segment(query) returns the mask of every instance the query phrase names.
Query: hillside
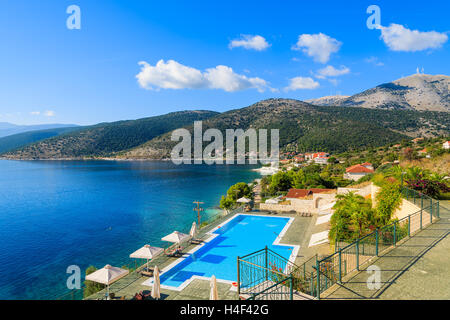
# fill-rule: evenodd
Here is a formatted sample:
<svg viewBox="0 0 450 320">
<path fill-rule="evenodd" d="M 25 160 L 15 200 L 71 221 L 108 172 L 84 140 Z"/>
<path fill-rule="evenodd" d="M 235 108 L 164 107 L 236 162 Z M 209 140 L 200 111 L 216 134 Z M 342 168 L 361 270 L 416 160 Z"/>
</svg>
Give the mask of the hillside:
<svg viewBox="0 0 450 320">
<path fill-rule="evenodd" d="M 13 159 L 78 159 L 92 157 L 102 157 L 117 152 L 135 147 L 162 134 L 175 129 L 192 123 L 197 120 L 203 120 L 211 117 L 217 114 L 217 112 L 207 111 L 181 111 L 159 116 L 152 117 L 135 120 L 131 120 L 108 123 L 103 123 L 88 127 L 84 127 L 80 130 L 63 134 L 59 136 L 43 140 L 15 151 L 9 152 L 2 154 L 2 158 Z"/>
<path fill-rule="evenodd" d="M 60 128 L 56 128 L 44 130 L 38 130 L 32 131 L 11 135 L 4 137 L 0 138 L 0 153 L 10 151 L 22 147 L 35 142 L 56 136 L 66 133 L 81 129 L 81 127 L 64 127 Z"/>
<path fill-rule="evenodd" d="M 52 124 L 30 125 L 16 125 L 11 123 L 5 122 L 0 122 L 0 138 L 8 136 L 25 132 L 40 130 L 54 129 L 59 128 L 75 127 L 78 125 L 70 124 Z"/>
<path fill-rule="evenodd" d="M 301 101 L 288 99 L 267 99 L 244 108 L 229 111 L 221 114 L 208 111 L 191 111 L 177 112 L 155 117 L 95 125 L 38 142 L 20 149 L 2 154 L 3 159 L 73 159 L 90 158 L 155 159 L 167 158 L 175 143 L 170 140 L 170 132 L 182 126 L 192 130 L 194 120 L 204 120 L 203 129 L 216 128 L 223 132 L 227 129 L 237 129 L 260 128 L 280 130 L 280 146 L 282 150 L 291 150 L 304 151 L 319 150 L 331 152 L 341 152 L 379 146 L 418 136 L 430 137 L 448 134 L 450 123 L 450 113 L 442 112 L 422 112 L 407 110 L 389 110 L 316 106 Z"/>
<path fill-rule="evenodd" d="M 344 100 L 350 98 L 350 96 L 336 95 L 332 96 L 325 96 L 320 98 L 307 100 L 305 102 L 315 105 L 320 106 L 338 106 Z"/>
<path fill-rule="evenodd" d="M 367 108 L 386 109 L 419 110 L 417 111 L 435 111 L 450 112 L 450 77 L 443 75 L 416 74 L 388 83 L 380 85 L 376 87 L 346 98 L 345 96 L 329 97 L 324 97 L 317 99 L 308 100 L 311 104 Z"/>
<path fill-rule="evenodd" d="M 370 146 L 379 146 L 405 139 L 423 132 L 431 136 L 448 133 L 450 122 L 450 114 L 446 113 L 406 111 L 314 106 L 301 101 L 286 99 L 268 99 L 245 108 L 229 111 L 216 116 L 203 123 L 203 129 L 216 128 L 223 131 L 228 128 L 267 128 L 280 128 L 280 147 L 284 150 L 293 149 L 299 151 L 319 150 L 333 152 L 339 152 L 358 149 Z M 129 151 L 116 154 L 116 157 L 127 159 L 163 158 L 169 157 L 171 148 L 176 144 L 170 141 L 170 132 L 154 139 Z M 192 125 L 187 128 L 192 130 Z"/>
</svg>

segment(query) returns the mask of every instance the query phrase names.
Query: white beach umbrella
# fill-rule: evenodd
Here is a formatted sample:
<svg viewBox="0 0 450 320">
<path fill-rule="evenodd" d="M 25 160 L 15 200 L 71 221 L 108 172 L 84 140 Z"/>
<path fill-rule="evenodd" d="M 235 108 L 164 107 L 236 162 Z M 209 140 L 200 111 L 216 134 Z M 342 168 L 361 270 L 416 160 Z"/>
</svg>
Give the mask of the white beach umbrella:
<svg viewBox="0 0 450 320">
<path fill-rule="evenodd" d="M 190 238 L 194 238 L 197 231 L 197 225 L 195 221 L 194 221 L 191 228 L 189 235 L 192 237 Z"/>
<path fill-rule="evenodd" d="M 278 199 L 270 198 L 272 199 L 267 199 L 265 202 L 265 203 L 270 204 L 278 204 L 279 200 Z"/>
<path fill-rule="evenodd" d="M 154 278 L 152 286 L 152 290 L 151 294 L 152 298 L 156 299 L 160 299 L 160 294 L 161 296 L 160 289 L 160 283 L 159 270 L 157 266 L 155 266 L 154 271 Z"/>
<path fill-rule="evenodd" d="M 244 197 L 241 198 L 236 201 L 239 203 L 247 203 L 251 202 L 251 200 Z"/>
<path fill-rule="evenodd" d="M 181 243 L 188 240 L 189 239 L 189 235 L 176 231 L 174 231 L 174 232 L 162 238 L 161 240 L 174 243 Z"/>
<path fill-rule="evenodd" d="M 109 265 L 106 265 L 106 266 L 88 275 L 86 275 L 86 280 L 87 280 L 103 284 L 107 286 L 107 294 L 109 297 L 109 286 L 114 282 L 127 275 L 130 271 Z"/>
<path fill-rule="evenodd" d="M 219 300 L 218 296 L 218 292 L 217 285 L 216 277 L 214 275 L 211 277 L 210 284 L 210 300 Z"/>
<path fill-rule="evenodd" d="M 145 246 L 130 254 L 130 258 L 143 259 L 147 259 L 147 268 L 148 270 L 148 266 L 149 260 L 154 258 L 164 251 L 164 249 L 162 248 L 157 247 L 153 247 L 149 245 L 145 245 Z"/>
</svg>

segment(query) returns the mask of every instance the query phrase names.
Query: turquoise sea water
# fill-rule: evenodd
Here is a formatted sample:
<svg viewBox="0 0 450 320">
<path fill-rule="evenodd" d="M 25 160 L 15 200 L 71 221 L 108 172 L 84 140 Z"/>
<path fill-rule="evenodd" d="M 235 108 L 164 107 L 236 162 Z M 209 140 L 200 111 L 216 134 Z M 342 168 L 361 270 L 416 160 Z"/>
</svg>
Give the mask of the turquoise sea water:
<svg viewBox="0 0 450 320">
<path fill-rule="evenodd" d="M 217 235 L 214 239 L 207 243 L 200 249 L 191 254 L 181 262 L 166 272 L 162 273 L 160 280 L 162 285 L 173 287 L 178 287 L 193 276 L 208 277 L 215 275 L 217 279 L 232 281 L 236 281 L 237 277 L 236 257 L 246 255 L 256 251 L 262 249 L 266 246 L 288 260 L 291 255 L 294 247 L 290 246 L 273 245 L 273 243 L 282 230 L 287 224 L 290 218 L 253 216 L 239 215 L 212 233 Z M 284 267 L 281 264 L 277 267 Z"/>
<path fill-rule="evenodd" d="M 130 263 L 129 255 L 146 243 L 157 246 L 167 245 L 160 238 L 174 230 L 188 233 L 192 223 L 196 218 L 192 201 L 197 200 L 204 201 L 205 219 L 218 213 L 218 202 L 230 185 L 240 181 L 250 182 L 260 175 L 252 171 L 250 166 L 229 166 L 187 165 L 177 166 L 169 162 L 64 161 L 0 161 L 0 299 L 50 299 L 66 292 L 66 268 L 70 265 L 78 265 L 83 272 L 90 264 L 100 268 L 107 264 L 118 266 Z"/>
</svg>

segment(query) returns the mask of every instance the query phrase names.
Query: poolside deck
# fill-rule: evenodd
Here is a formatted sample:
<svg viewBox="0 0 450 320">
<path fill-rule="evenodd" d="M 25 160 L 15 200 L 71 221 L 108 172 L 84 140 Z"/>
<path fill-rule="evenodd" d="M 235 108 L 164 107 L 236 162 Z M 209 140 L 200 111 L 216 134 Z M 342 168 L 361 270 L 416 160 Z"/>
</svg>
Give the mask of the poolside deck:
<svg viewBox="0 0 450 320">
<path fill-rule="evenodd" d="M 280 242 L 287 244 L 299 245 L 300 249 L 295 260 L 295 264 L 300 264 L 315 254 L 325 254 L 329 252 L 329 245 L 325 244 L 312 248 L 308 248 L 308 243 L 312 233 L 319 231 L 315 225 L 317 216 L 307 217 L 303 217 L 292 214 L 278 214 L 274 216 L 293 217 L 293 222 L 282 238 Z M 210 288 L 209 280 L 196 279 L 180 291 L 161 289 L 161 299 L 168 300 L 209 300 Z M 132 299 L 136 293 L 141 292 L 147 293 L 151 291 L 151 287 L 141 284 L 149 278 L 142 276 L 134 271 L 127 276 L 110 286 L 110 292 L 114 293 L 116 299 Z M 218 289 L 219 299 L 224 300 L 238 300 L 237 292 L 228 284 L 218 282 Z M 198 238 L 205 241 L 209 236 L 208 232 L 237 213 L 233 213 L 219 218 L 200 230 Z M 151 264 L 156 264 L 161 270 L 178 259 L 161 256 L 153 261 Z M 86 298 L 89 300 L 103 299 L 105 295 L 104 290 Z M 252 214 L 273 216 L 275 215 L 257 211 L 243 214 L 253 215 Z M 183 251 L 187 252 L 193 249 L 197 245 L 191 244 Z M 305 299 L 299 295 L 295 295 L 294 298 L 299 299 Z"/>
</svg>

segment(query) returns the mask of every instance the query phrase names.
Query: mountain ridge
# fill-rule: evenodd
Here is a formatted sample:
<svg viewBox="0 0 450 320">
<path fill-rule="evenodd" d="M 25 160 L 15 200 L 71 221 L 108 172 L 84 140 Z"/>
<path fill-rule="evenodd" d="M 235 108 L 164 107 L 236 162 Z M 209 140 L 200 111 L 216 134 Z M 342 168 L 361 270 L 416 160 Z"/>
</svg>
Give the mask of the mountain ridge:
<svg viewBox="0 0 450 320">
<path fill-rule="evenodd" d="M 49 138 L 24 147 L 14 151 L 3 153 L 1 158 L 16 159 L 80 159 L 96 157 L 103 157 L 120 150 L 131 148 L 139 145 L 157 136 L 188 124 L 198 120 L 204 120 L 219 113 L 213 111 L 197 110 L 195 111 L 182 111 L 174 112 L 163 115 L 133 120 L 125 120 L 108 123 L 102 123 L 91 126 L 84 127 L 74 132 L 65 133 L 58 136 Z"/>
<path fill-rule="evenodd" d="M 327 96 L 316 99 L 306 100 L 310 103 L 323 106 L 333 106 L 356 107 L 383 109 L 398 109 L 424 111 L 435 111 L 450 112 L 450 77 L 445 75 L 414 74 L 410 76 L 398 79 L 388 83 L 381 84 L 375 87 L 351 96 Z"/>
<path fill-rule="evenodd" d="M 305 102 L 292 99 L 266 99 L 246 107 L 228 111 L 204 121 L 202 129 L 215 128 L 223 131 L 228 128 L 240 128 L 245 130 L 251 128 L 280 129 L 280 147 L 285 150 L 311 151 L 316 150 L 339 152 L 349 149 L 357 149 L 368 145 L 379 146 L 392 142 L 397 142 L 421 134 L 430 136 L 448 133 L 448 127 L 450 123 L 450 114 L 447 113 L 368 109 L 364 108 L 351 108 L 314 106 Z M 113 158 L 124 159 L 145 159 L 154 158 L 163 159 L 169 157 L 171 149 L 176 143 L 171 141 L 169 132 L 132 149 L 115 154 Z M 192 125 L 186 128 L 192 132 Z M 436 115 L 442 113 L 442 118 Z"/>
</svg>

